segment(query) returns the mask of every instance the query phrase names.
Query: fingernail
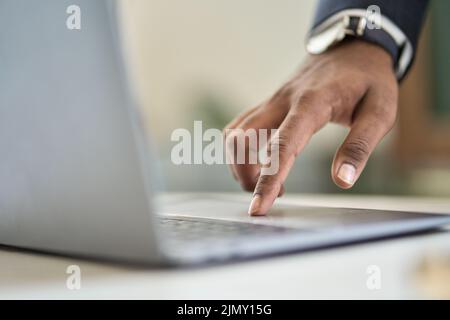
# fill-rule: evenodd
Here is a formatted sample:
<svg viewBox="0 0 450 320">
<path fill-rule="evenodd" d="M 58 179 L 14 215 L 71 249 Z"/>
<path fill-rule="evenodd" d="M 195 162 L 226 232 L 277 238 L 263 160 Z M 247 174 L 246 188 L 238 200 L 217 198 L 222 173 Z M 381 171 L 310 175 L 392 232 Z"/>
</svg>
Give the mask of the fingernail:
<svg viewBox="0 0 450 320">
<path fill-rule="evenodd" d="M 348 164 L 342 164 L 338 172 L 338 178 L 348 184 L 353 185 L 355 181 L 356 172 L 356 168 L 352 165 Z"/>
<path fill-rule="evenodd" d="M 250 215 L 254 215 L 258 213 L 261 205 L 261 197 L 259 194 L 255 194 L 257 195 L 254 195 L 249 207 L 248 214 Z"/>
</svg>

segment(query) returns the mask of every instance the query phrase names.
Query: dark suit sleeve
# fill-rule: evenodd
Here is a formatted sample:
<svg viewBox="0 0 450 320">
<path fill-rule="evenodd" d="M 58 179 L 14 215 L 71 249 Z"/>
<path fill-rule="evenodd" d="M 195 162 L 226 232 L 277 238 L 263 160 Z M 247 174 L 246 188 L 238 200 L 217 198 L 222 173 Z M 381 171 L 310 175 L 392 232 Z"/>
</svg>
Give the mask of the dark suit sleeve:
<svg viewBox="0 0 450 320">
<path fill-rule="evenodd" d="M 417 46 L 417 42 L 428 3 L 428 0 L 320 0 L 318 4 L 314 20 L 313 27 L 317 26 L 330 17 L 339 12 L 348 9 L 366 9 L 372 5 L 377 5 L 381 10 L 381 14 L 389 19 L 405 34 L 412 46 L 414 53 Z M 398 53 L 392 42 L 381 40 L 377 43 L 383 47 L 393 56 L 394 60 L 398 57 Z"/>
</svg>

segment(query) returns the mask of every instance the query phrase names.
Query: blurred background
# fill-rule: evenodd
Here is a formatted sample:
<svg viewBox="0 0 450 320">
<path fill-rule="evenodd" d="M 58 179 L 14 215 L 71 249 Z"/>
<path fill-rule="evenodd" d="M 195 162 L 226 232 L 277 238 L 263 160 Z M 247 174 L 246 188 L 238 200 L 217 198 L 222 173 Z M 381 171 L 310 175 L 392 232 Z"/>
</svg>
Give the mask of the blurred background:
<svg viewBox="0 0 450 320">
<path fill-rule="evenodd" d="M 177 143 L 170 140 L 171 132 L 178 127 L 193 131 L 193 120 L 203 120 L 203 128 L 222 128 L 240 112 L 257 104 L 272 94 L 297 68 L 305 56 L 304 39 L 312 21 L 316 0 L 233 0 L 221 1 L 199 0 L 127 0 L 121 2 L 121 13 L 127 49 L 130 57 L 137 96 L 143 109 L 146 124 L 149 129 L 161 160 L 159 165 L 165 176 L 165 188 L 170 191 L 240 191 L 239 187 L 230 174 L 226 165 L 174 165 L 170 160 L 170 150 Z M 450 196 L 450 92 L 448 88 L 450 73 L 450 37 L 438 37 L 439 31 L 450 30 L 450 24 L 444 15 L 450 11 L 450 1 L 434 0 L 429 14 L 436 18 L 426 23 L 414 68 L 402 85 L 399 123 L 377 149 L 355 188 L 349 191 L 341 191 L 331 182 L 330 169 L 333 155 L 348 131 L 331 123 L 318 133 L 299 157 L 286 183 L 287 192 L 300 192 L 428 195 Z"/>
</svg>

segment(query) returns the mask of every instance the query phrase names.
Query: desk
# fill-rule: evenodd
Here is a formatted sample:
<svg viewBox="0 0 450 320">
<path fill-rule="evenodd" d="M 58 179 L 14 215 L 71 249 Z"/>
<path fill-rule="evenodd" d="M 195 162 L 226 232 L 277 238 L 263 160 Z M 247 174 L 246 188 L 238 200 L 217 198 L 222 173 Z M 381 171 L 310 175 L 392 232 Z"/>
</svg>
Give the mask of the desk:
<svg viewBox="0 0 450 320">
<path fill-rule="evenodd" d="M 414 298 L 429 297 L 417 274 L 418 267 L 424 254 L 438 250 L 450 251 L 450 230 L 443 231 L 322 250 L 225 265 L 190 269 L 155 270 L 66 258 L 2 248 L 0 252 L 0 298 L 51 298 L 77 299 L 86 298 L 190 299 L 291 299 L 314 298 L 360 298 L 365 299 L 388 298 Z M 352 196 L 324 195 L 291 195 L 283 197 L 280 202 L 291 204 L 426 211 L 431 212 L 450 212 L 450 199 Z M 66 268 L 70 265 L 79 265 L 82 273 L 81 290 L 69 290 L 66 286 Z M 381 273 L 381 289 L 371 291 L 366 284 L 368 278 L 367 269 L 371 265 L 379 266 Z M 184 194 L 172 194 L 161 197 L 164 202 L 182 201 Z M 229 195 L 238 199 L 249 199 L 248 195 Z"/>
</svg>

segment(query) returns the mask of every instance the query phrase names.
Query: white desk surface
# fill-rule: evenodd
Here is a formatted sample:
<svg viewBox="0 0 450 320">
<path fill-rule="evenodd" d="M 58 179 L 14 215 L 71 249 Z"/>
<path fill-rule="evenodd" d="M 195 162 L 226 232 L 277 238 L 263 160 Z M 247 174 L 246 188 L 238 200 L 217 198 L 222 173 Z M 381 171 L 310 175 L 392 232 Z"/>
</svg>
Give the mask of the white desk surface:
<svg viewBox="0 0 450 320">
<path fill-rule="evenodd" d="M 423 282 L 417 270 L 424 256 L 434 252 L 450 253 L 450 231 L 443 231 L 309 252 L 225 265 L 188 269 L 155 270 L 81 260 L 0 248 L 0 298 L 76 299 L 91 298 L 105 299 L 110 298 L 162 299 L 256 299 L 347 298 L 369 299 L 380 298 L 430 298 L 429 289 Z M 280 202 L 296 204 L 405 210 L 450 213 L 450 199 L 324 195 L 291 195 L 283 197 Z M 81 290 L 69 290 L 66 286 L 66 268 L 70 265 L 78 265 L 81 269 Z M 366 268 L 371 265 L 378 265 L 381 271 L 381 287 L 378 291 L 368 289 L 366 283 L 368 276 Z M 163 197 L 165 201 L 182 200 L 185 195 L 175 194 Z M 249 195 L 233 195 L 247 200 Z"/>
</svg>

